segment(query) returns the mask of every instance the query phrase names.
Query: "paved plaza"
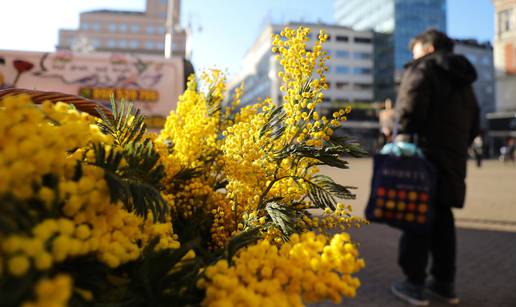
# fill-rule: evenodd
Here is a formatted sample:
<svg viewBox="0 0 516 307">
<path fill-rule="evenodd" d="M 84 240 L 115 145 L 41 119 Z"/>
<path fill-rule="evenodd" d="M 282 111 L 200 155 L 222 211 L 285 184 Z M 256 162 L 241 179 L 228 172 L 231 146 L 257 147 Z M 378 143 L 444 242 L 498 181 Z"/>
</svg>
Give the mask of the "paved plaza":
<svg viewBox="0 0 516 307">
<path fill-rule="evenodd" d="M 466 209 L 454 211 L 457 218 L 458 258 L 457 291 L 461 301 L 460 306 L 473 307 L 516 307 L 516 165 L 504 165 L 498 161 L 486 161 L 482 168 L 477 169 L 473 163 L 469 163 L 468 186 Z M 407 306 L 390 294 L 388 287 L 392 282 L 403 278 L 397 264 L 397 254 L 399 231 L 384 225 L 371 224 L 351 231 L 352 238 L 360 243 L 360 251 L 366 262 L 366 268 L 358 275 L 363 283 L 354 300 L 345 299 L 341 306 Z M 324 174 L 330 175 L 339 183 L 358 186 L 357 198 L 353 203 L 355 215 L 362 215 L 368 195 L 372 165 L 372 159 L 354 159 L 350 161 L 351 170 L 323 169 Z M 335 305 L 331 303 L 322 303 L 313 306 L 327 307 Z M 432 300 L 430 306 L 447 306 Z"/>
</svg>

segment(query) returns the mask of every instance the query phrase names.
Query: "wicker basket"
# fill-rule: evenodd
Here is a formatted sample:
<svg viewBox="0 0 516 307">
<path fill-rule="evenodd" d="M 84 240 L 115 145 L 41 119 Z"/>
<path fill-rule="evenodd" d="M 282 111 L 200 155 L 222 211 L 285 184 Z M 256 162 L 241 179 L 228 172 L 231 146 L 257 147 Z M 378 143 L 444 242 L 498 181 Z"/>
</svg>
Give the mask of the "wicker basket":
<svg viewBox="0 0 516 307">
<path fill-rule="evenodd" d="M 12 95 L 27 94 L 31 96 L 33 103 L 40 104 L 48 100 L 54 103 L 61 101 L 65 103 L 72 104 L 80 111 L 85 112 L 96 117 L 100 117 L 97 108 L 103 109 L 103 112 L 110 116 L 112 115 L 111 110 L 100 104 L 92 100 L 87 99 L 83 97 L 57 92 L 52 92 L 15 88 L 0 90 L 0 99 Z"/>
</svg>

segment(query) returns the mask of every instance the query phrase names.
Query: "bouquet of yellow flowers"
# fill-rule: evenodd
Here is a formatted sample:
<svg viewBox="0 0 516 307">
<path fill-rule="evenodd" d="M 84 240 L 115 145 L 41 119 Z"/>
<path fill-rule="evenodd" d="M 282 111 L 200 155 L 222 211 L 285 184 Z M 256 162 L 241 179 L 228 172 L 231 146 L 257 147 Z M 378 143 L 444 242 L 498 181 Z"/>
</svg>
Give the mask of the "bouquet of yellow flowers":
<svg viewBox="0 0 516 307">
<path fill-rule="evenodd" d="M 361 282 L 353 275 L 365 266 L 354 243 L 345 232 L 332 235 L 339 226 L 341 231 L 363 221 L 350 215 L 350 207 L 338 201 L 355 197 L 349 189 L 318 173 L 318 166 L 349 167 L 342 155 L 361 156 L 362 149 L 332 132 L 346 120 L 350 108 L 334 113 L 332 118 L 321 117 L 316 110 L 327 88 L 325 76 L 327 55 L 321 47 L 328 35 L 321 32 L 312 52 L 306 50 L 308 28 L 287 29 L 274 37 L 273 50 L 284 69 L 278 74 L 282 81 L 283 103 L 277 106 L 269 98 L 247 107 L 239 107 L 244 88 L 239 88 L 229 102 L 225 103 L 225 76 L 218 71 L 203 74 L 199 80 L 192 76 L 176 110 L 171 112 L 162 131 L 157 135 L 147 132 L 142 114 L 125 103 L 112 103 L 112 115 L 101 111 L 98 119 L 63 103 L 47 101 L 40 105 L 34 104 L 28 95 L 9 96 L 0 101 L 0 300 L 4 306 L 166 306 L 189 305 L 218 306 L 300 306 L 304 303 L 327 299 L 339 302 L 342 296 L 353 297 Z"/>
</svg>

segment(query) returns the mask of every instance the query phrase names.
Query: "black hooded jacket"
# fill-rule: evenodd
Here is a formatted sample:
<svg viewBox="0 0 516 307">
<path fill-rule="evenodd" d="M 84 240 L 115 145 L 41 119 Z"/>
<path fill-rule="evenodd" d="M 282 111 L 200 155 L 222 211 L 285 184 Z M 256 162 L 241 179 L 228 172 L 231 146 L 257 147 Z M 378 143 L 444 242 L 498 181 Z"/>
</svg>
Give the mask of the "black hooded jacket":
<svg viewBox="0 0 516 307">
<path fill-rule="evenodd" d="M 476 71 L 470 62 L 463 56 L 450 53 L 436 52 L 408 63 L 401 83 L 395 107 L 395 115 L 399 122 L 398 130 L 400 134 L 417 135 L 417 142 L 427 157 L 434 165 L 438 171 L 437 203 L 444 206 L 457 207 L 463 207 L 465 195 L 465 184 L 467 153 L 468 148 L 479 131 L 479 107 L 471 85 L 477 78 Z"/>
</svg>

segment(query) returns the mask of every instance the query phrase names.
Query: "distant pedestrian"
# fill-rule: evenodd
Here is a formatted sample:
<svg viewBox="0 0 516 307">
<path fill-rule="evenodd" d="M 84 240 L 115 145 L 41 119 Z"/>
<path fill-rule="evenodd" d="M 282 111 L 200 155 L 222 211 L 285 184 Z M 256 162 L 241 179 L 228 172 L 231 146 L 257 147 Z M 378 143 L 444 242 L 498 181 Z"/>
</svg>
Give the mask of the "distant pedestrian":
<svg viewBox="0 0 516 307">
<path fill-rule="evenodd" d="M 484 147 L 483 140 L 481 135 L 479 135 L 474 139 L 472 148 L 474 157 L 475 158 L 477 167 L 479 168 L 482 166 L 482 162 L 484 151 Z"/>
<path fill-rule="evenodd" d="M 401 236 L 399 254 L 399 264 L 407 279 L 392 285 L 391 290 L 398 297 L 413 305 L 424 306 L 429 304 L 425 294 L 431 294 L 452 304 L 458 304 L 459 300 L 455 292 L 456 254 L 456 239 L 454 218 L 451 207 L 460 208 L 464 206 L 466 166 L 468 150 L 479 130 L 479 109 L 472 87 L 477 75 L 473 66 L 464 56 L 453 54 L 453 41 L 443 33 L 436 30 L 428 30 L 415 37 L 410 44 L 414 59 L 406 65 L 395 107 L 395 115 L 399 123 L 400 140 L 410 140 L 417 136 L 418 143 L 427 159 L 433 163 L 437 170 L 437 190 L 434 199 L 435 213 L 432 231 L 424 235 L 404 231 Z M 427 284 L 427 266 L 431 255 L 432 262 L 430 272 L 432 278 Z"/>
<path fill-rule="evenodd" d="M 386 99 L 384 103 L 384 109 L 379 112 L 379 121 L 380 131 L 379 140 L 378 144 L 380 149 L 386 144 L 392 141 L 391 139 L 392 133 L 392 129 L 394 125 L 394 115 L 393 104 L 391 99 Z"/>
<path fill-rule="evenodd" d="M 512 161 L 510 162 L 514 163 L 516 162 L 515 160 L 516 144 L 515 139 L 511 137 L 511 138 L 508 139 L 506 149 L 506 158 L 503 160 L 506 162 Z"/>
</svg>

